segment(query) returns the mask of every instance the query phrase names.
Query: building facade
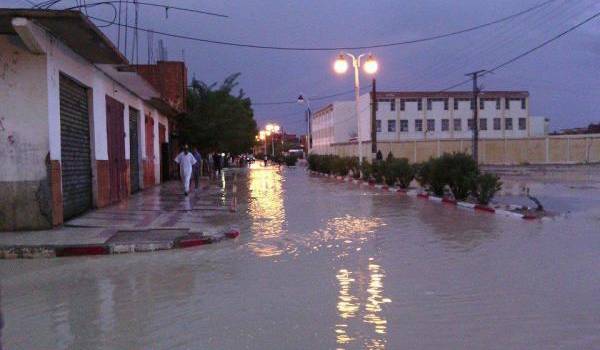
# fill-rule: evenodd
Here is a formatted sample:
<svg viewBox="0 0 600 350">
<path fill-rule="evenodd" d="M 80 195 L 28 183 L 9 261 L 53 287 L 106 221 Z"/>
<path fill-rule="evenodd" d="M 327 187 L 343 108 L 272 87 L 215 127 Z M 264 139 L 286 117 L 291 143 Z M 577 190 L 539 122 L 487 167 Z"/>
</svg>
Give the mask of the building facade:
<svg viewBox="0 0 600 350">
<path fill-rule="evenodd" d="M 344 101 L 342 102 L 334 102 L 312 113 L 311 121 L 312 141 L 311 151 L 318 153 L 323 152 L 331 144 L 342 142 L 346 142 L 351 139 L 357 137 L 357 124 L 355 116 L 355 104 L 351 101 Z"/>
<path fill-rule="evenodd" d="M 543 117 L 532 117 L 529 112 L 529 93 L 525 91 L 490 91 L 482 92 L 477 102 L 472 104 L 472 93 L 467 91 L 449 92 L 377 92 L 376 119 L 377 141 L 388 142 L 419 140 L 437 140 L 468 139 L 472 137 L 473 123 L 473 107 L 478 107 L 479 135 L 481 139 L 493 139 L 539 137 L 548 134 L 548 120 Z M 313 151 L 318 153 L 330 145 L 355 140 L 358 130 L 354 102 L 336 102 L 323 108 L 313 115 Z M 359 115 L 361 126 L 361 141 L 371 141 L 371 94 L 364 94 L 359 97 Z"/>
<path fill-rule="evenodd" d="M 175 118 L 182 112 L 181 106 L 171 100 L 179 94 L 162 91 L 156 88 L 150 78 L 163 81 L 165 77 L 155 73 L 140 74 L 101 32 L 79 12 L 36 10 L 0 10 L 0 65 L 4 67 L 0 77 L 0 161 L 0 230 L 18 230 L 51 228 L 92 208 L 103 207 L 126 199 L 131 193 L 160 183 L 168 166 L 168 145 Z M 185 72 L 185 65 L 178 63 L 178 70 Z M 185 86 L 186 80 L 176 84 Z"/>
<path fill-rule="evenodd" d="M 472 93 L 464 91 L 456 92 L 377 92 L 377 111 L 376 115 L 377 139 L 383 141 L 421 140 L 434 139 L 458 139 L 471 137 L 473 128 L 473 107 L 478 108 L 479 136 L 484 139 L 518 138 L 547 135 L 547 120 L 542 117 L 532 117 L 529 112 L 529 93 L 525 91 L 490 91 L 482 92 L 477 102 L 472 103 Z M 370 140 L 371 122 L 371 97 L 369 93 L 360 97 L 361 140 Z"/>
</svg>

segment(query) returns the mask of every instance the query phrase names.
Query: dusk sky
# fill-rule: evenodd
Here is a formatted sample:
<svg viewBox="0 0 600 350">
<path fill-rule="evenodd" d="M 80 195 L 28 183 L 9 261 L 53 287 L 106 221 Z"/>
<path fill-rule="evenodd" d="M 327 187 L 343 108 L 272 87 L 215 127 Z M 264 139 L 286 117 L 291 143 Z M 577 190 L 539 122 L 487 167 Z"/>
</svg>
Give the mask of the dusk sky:
<svg viewBox="0 0 600 350">
<path fill-rule="evenodd" d="M 151 2 L 204 10 L 226 14 L 229 19 L 170 10 L 167 19 L 163 9 L 140 6 L 139 27 L 207 39 L 273 46 L 329 47 L 368 45 L 414 39 L 458 30 L 492 21 L 521 11 L 546 1 L 542 0 L 513 0 L 491 1 L 484 0 L 358 1 L 267 1 L 247 0 L 165 1 L 147 0 Z M 600 3 L 596 0 L 555 0 L 531 12 L 505 22 L 464 34 L 433 41 L 369 50 L 377 57 L 380 67 L 377 77 L 377 90 L 441 90 L 465 79 L 464 74 L 475 70 L 491 68 L 539 44 L 600 11 Z M 232 73 L 241 72 L 240 86 L 254 103 L 295 101 L 300 92 L 312 98 L 344 92 L 348 93 L 334 99 L 312 101 L 313 111 L 331 101 L 352 99 L 353 77 L 350 71 L 343 76 L 338 76 L 331 70 L 337 51 L 279 51 L 225 46 L 164 37 L 154 34 L 154 46 L 163 38 L 168 50 L 169 59 L 180 60 L 184 49 L 190 80 L 193 76 L 208 83 L 219 82 Z M 528 90 L 531 95 L 531 114 L 550 117 L 552 130 L 581 126 L 600 121 L 600 17 L 592 21 L 543 48 L 482 79 L 483 90 Z M 287 132 L 305 132 L 304 107 L 295 103 L 279 105 L 255 105 L 255 115 L 260 127 L 270 121 L 279 122 Z M 139 31 L 140 63 L 146 63 L 147 33 Z M 88 10 L 90 15 L 112 19 L 113 11 L 105 6 Z M 117 41 L 116 26 L 102 28 L 113 41 Z M 28 6 L 25 0 L 1 0 L 9 6 Z M 75 1 L 65 0 L 53 8 L 73 6 Z M 361 85 L 368 86 L 371 78 L 362 74 Z M 469 83 L 458 89 L 470 90 Z"/>
</svg>

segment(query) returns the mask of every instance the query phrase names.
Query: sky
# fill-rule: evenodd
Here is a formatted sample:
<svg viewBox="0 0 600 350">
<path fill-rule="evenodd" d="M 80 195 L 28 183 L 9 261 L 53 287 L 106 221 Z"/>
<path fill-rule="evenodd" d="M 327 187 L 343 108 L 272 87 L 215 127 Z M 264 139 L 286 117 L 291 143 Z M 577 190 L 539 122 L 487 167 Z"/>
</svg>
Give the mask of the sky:
<svg viewBox="0 0 600 350">
<path fill-rule="evenodd" d="M 148 2 L 205 10 L 229 15 L 225 18 L 169 10 L 167 18 L 164 9 L 140 6 L 138 27 L 207 39 L 274 46 L 328 47 L 361 46 L 414 39 L 459 30 L 505 17 L 542 3 L 547 0 L 390 0 L 353 1 L 349 0 L 264 1 L 252 0 L 236 1 L 228 0 L 178 1 L 144 0 Z M 235 47 L 197 42 L 154 34 L 153 43 L 156 48 L 159 39 L 163 40 L 171 60 L 185 59 L 189 75 L 207 83 L 220 82 L 233 73 L 241 73 L 239 85 L 255 104 L 255 117 L 260 127 L 269 122 L 279 123 L 286 132 L 303 133 L 306 127 L 303 106 L 296 103 L 259 105 L 266 102 L 294 102 L 301 93 L 313 99 L 311 107 L 316 110 L 334 100 L 353 100 L 353 76 L 350 71 L 344 75 L 336 75 L 331 68 L 338 51 L 282 51 Z M 536 10 L 505 22 L 456 36 L 420 43 L 367 50 L 348 51 L 356 54 L 371 53 L 378 59 L 377 87 L 378 91 L 441 90 L 466 79 L 464 74 L 481 69 L 489 69 L 530 49 L 600 11 L 600 2 L 596 0 L 554 0 Z M 482 90 L 526 90 L 530 92 L 530 115 L 549 117 L 551 130 L 583 126 L 600 121 L 600 17 L 533 53 L 482 79 Z M 147 33 L 139 31 L 139 63 L 147 63 Z M 88 15 L 113 19 L 113 10 L 106 5 L 89 9 Z M 27 0 L 0 0 L 9 6 L 28 7 Z M 101 28 L 113 41 L 117 41 L 117 26 Z M 76 0 L 63 0 L 55 8 L 75 6 Z M 361 85 L 367 87 L 372 78 L 361 72 Z M 330 100 L 317 98 L 344 92 L 348 93 Z M 131 59 L 132 36 L 128 37 L 128 55 Z M 470 90 L 470 83 L 456 89 Z M 121 51 L 125 41 L 121 31 Z M 130 6 L 130 24 L 133 11 Z"/>
</svg>

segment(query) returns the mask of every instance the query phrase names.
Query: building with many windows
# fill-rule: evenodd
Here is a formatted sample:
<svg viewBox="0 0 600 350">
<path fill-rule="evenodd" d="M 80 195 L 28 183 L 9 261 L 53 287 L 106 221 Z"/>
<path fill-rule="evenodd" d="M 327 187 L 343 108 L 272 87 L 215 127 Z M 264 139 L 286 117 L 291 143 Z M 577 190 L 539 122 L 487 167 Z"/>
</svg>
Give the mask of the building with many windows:
<svg viewBox="0 0 600 350">
<path fill-rule="evenodd" d="M 473 128 L 473 109 L 475 105 L 478 109 L 480 138 L 518 138 L 547 135 L 547 120 L 543 117 L 532 117 L 529 112 L 529 93 L 525 91 L 490 91 L 481 93 L 477 103 L 472 103 L 472 93 L 465 91 L 457 92 L 377 92 L 376 118 L 377 138 L 382 141 L 420 140 L 427 139 L 448 139 L 471 138 Z M 364 94 L 360 98 L 361 140 L 371 140 L 370 130 L 371 120 L 371 94 Z"/>
<path fill-rule="evenodd" d="M 312 114 L 311 122 L 312 146 L 311 150 L 318 153 L 335 143 L 346 142 L 351 139 L 356 138 L 357 134 L 357 124 L 355 114 L 355 106 L 354 101 L 345 101 L 343 102 L 334 102 L 318 110 Z"/>
<path fill-rule="evenodd" d="M 481 93 L 477 103 L 472 103 L 472 92 L 466 91 L 438 92 L 416 91 L 414 92 L 377 92 L 376 118 L 377 140 L 387 142 L 422 140 L 437 140 L 468 139 L 472 137 L 473 123 L 473 106 L 478 107 L 479 135 L 481 139 L 523 138 L 544 136 L 548 134 L 548 118 L 531 116 L 529 112 L 529 93 L 525 91 L 487 91 Z M 315 112 L 312 120 L 313 150 L 318 153 L 320 148 L 327 147 L 332 144 L 347 142 L 356 139 L 357 131 L 357 122 L 354 101 L 335 102 Z M 371 94 L 363 94 L 359 100 L 359 111 L 361 126 L 361 141 L 371 141 Z"/>
</svg>

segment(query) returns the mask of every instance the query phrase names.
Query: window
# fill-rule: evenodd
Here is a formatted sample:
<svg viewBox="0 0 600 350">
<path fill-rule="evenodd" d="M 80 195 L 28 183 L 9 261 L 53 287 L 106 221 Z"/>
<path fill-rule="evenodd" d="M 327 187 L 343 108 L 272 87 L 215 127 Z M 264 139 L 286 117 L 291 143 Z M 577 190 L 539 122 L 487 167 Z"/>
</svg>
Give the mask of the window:
<svg viewBox="0 0 600 350">
<path fill-rule="evenodd" d="M 415 131 L 423 131 L 423 121 L 419 119 L 417 120 L 415 120 Z"/>
<path fill-rule="evenodd" d="M 427 119 L 427 131 L 435 131 L 435 119 Z"/>
<path fill-rule="evenodd" d="M 381 132 L 381 120 L 376 120 L 376 132 Z"/>
<path fill-rule="evenodd" d="M 462 126 L 461 119 L 454 119 L 453 122 L 454 131 L 460 131 L 462 130 Z"/>
<path fill-rule="evenodd" d="M 496 130 L 501 130 L 501 118 L 494 118 L 493 121 L 493 129 Z"/>
<path fill-rule="evenodd" d="M 428 98 L 427 101 L 427 108 L 428 110 L 432 110 L 432 103 L 435 102 L 444 102 L 444 110 L 448 110 L 448 98 Z"/>
<path fill-rule="evenodd" d="M 526 120 L 526 118 L 519 118 L 518 120 L 519 130 L 526 130 L 527 125 Z"/>
<path fill-rule="evenodd" d="M 479 129 L 481 130 L 485 130 L 483 131 L 487 130 L 487 120 L 486 118 L 482 118 L 480 119 L 479 120 Z"/>
<path fill-rule="evenodd" d="M 473 130 L 473 120 L 474 119 L 470 118 L 467 120 L 467 124 L 468 130 Z"/>
<path fill-rule="evenodd" d="M 470 102 L 470 109 L 473 109 L 473 99 L 469 98 L 454 98 L 454 110 L 458 110 L 459 108 L 459 102 Z"/>
<path fill-rule="evenodd" d="M 479 99 L 479 106 L 480 110 L 484 110 L 485 106 L 485 99 Z"/>
<path fill-rule="evenodd" d="M 395 111 L 396 109 L 395 99 L 394 101 L 393 98 L 390 102 L 390 109 L 391 111 Z"/>
<path fill-rule="evenodd" d="M 523 98 L 521 100 L 521 109 L 526 109 L 526 100 L 527 99 Z"/>
<path fill-rule="evenodd" d="M 441 122 L 441 130 L 444 131 L 449 131 L 449 119 L 442 119 Z"/>
<path fill-rule="evenodd" d="M 403 132 L 408 132 L 408 120 L 400 120 L 400 131 Z"/>
<path fill-rule="evenodd" d="M 496 101 L 496 109 L 499 110 L 501 109 L 501 105 L 500 98 L 497 98 Z"/>
<path fill-rule="evenodd" d="M 406 106 L 406 102 L 417 102 L 418 104 L 418 109 L 419 111 L 422 110 L 422 101 L 421 99 L 413 98 L 406 98 L 404 99 L 400 99 L 400 110 L 403 111 L 405 110 Z"/>
<path fill-rule="evenodd" d="M 506 119 L 505 120 L 505 130 L 512 130 L 513 128 L 513 122 L 512 118 L 508 118 Z"/>
<path fill-rule="evenodd" d="M 388 132 L 396 132 L 396 120 L 388 120 L 387 125 L 388 123 Z"/>
<path fill-rule="evenodd" d="M 509 98 L 505 98 L 505 109 L 508 109 L 506 110 L 510 109 L 510 100 Z"/>
</svg>

